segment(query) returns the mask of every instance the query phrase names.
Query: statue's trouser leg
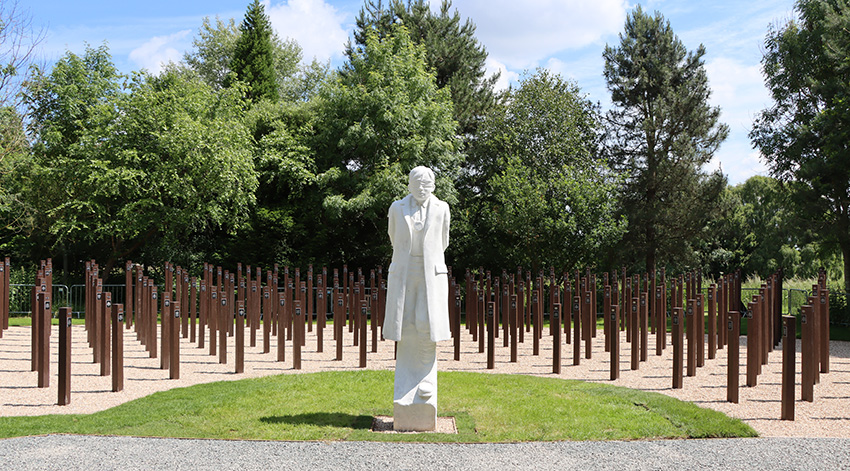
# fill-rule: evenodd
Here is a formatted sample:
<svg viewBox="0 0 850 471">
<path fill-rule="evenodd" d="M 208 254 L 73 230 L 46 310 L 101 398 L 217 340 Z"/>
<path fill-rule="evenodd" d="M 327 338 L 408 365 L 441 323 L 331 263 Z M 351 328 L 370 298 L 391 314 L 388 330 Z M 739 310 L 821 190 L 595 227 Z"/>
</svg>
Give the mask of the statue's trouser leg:
<svg viewBox="0 0 850 471">
<path fill-rule="evenodd" d="M 414 430 L 433 430 L 436 424 L 437 386 L 436 342 L 431 341 L 429 326 L 427 320 L 427 305 L 423 270 L 419 266 L 409 271 L 407 277 L 404 316 L 402 326 L 402 338 L 398 343 L 394 390 L 394 425 L 395 429 Z"/>
</svg>

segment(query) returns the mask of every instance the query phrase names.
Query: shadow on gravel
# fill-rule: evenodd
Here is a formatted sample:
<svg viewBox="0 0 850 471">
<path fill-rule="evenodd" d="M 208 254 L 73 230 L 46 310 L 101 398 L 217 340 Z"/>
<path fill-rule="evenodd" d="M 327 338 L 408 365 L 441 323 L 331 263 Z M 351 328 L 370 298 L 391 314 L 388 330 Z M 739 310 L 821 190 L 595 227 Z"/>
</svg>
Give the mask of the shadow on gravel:
<svg viewBox="0 0 850 471">
<path fill-rule="evenodd" d="M 267 424 L 313 425 L 318 426 L 330 426 L 343 428 L 364 429 L 369 430 L 372 424 L 373 417 L 368 415 L 361 415 L 357 416 L 349 414 L 341 413 L 318 412 L 316 413 L 310 413 L 280 416 L 274 416 L 260 417 L 260 421 Z"/>
</svg>

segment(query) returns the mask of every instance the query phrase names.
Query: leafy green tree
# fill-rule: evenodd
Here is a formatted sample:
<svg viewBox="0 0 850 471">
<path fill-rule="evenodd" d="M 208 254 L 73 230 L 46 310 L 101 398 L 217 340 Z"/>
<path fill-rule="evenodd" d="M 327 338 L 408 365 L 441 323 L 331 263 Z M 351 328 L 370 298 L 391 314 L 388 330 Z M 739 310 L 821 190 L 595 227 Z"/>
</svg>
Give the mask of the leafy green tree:
<svg viewBox="0 0 850 471">
<path fill-rule="evenodd" d="M 483 265 L 495 268 L 520 265 L 536 269 L 549 266 L 567 269 L 587 264 L 596 265 L 604 251 L 613 247 L 625 230 L 625 221 L 616 215 L 616 200 L 619 180 L 610 170 L 599 152 L 601 119 L 598 108 L 584 98 L 576 85 L 543 69 L 524 77 L 517 88 L 508 92 L 504 105 L 494 109 L 481 123 L 478 136 L 470 150 L 470 174 L 466 177 L 472 193 L 468 206 L 461 209 L 457 219 L 468 218 L 473 229 L 460 244 L 460 249 L 471 255 L 467 266 Z"/>
<path fill-rule="evenodd" d="M 451 92 L 455 118 L 459 125 L 461 133 L 467 136 L 474 134 L 478 122 L 497 103 L 498 97 L 493 88 L 498 76 L 486 77 L 486 66 L 487 52 L 474 36 L 476 27 L 470 19 L 462 20 L 457 10 L 451 12 L 452 0 L 442 0 L 439 13 L 432 12 L 428 0 L 390 0 L 385 8 L 381 1 L 367 0 L 356 19 L 356 27 L 354 31 L 354 44 L 349 44 L 346 51 L 350 58 L 355 50 L 364 48 L 370 31 L 377 31 L 379 38 L 391 34 L 394 23 L 399 21 L 406 26 L 413 41 L 425 46 L 427 66 L 434 69 L 438 88 L 448 88 Z"/>
<path fill-rule="evenodd" d="M 658 13 L 651 17 L 638 6 L 627 16 L 624 32 L 620 34 L 620 44 L 615 47 L 606 46 L 603 55 L 605 61 L 604 76 L 612 98 L 613 108 L 608 114 L 609 150 L 613 168 L 628 175 L 622 198 L 623 212 L 630 223 L 622 246 L 629 250 L 621 255 L 625 261 L 643 269 L 653 270 L 659 262 L 663 264 L 686 260 L 693 255 L 693 247 L 702 235 L 707 223 L 717 209 L 720 194 L 726 184 L 724 176 L 718 171 L 707 174 L 702 169 L 728 134 L 728 127 L 719 122 L 720 110 L 708 104 L 710 92 L 702 58 L 706 51 L 701 44 L 695 52 L 688 52 L 665 19 Z"/>
<path fill-rule="evenodd" d="M 417 165 L 427 165 L 435 171 L 437 179 L 436 195 L 452 204 L 457 201 L 454 183 L 462 160 L 449 91 L 437 88 L 434 75 L 426 69 L 424 48 L 415 44 L 403 25 L 394 25 L 390 34 L 381 39 L 374 31 L 368 35 L 364 49 L 353 52 L 342 75 L 320 93 L 321 107 L 319 118 L 321 126 L 316 136 L 318 183 L 324 194 L 323 203 L 328 253 L 336 260 L 361 261 L 376 264 L 388 258 L 390 248 L 385 238 L 388 208 L 393 200 L 405 195 L 408 171 Z"/>
<path fill-rule="evenodd" d="M 205 17 L 197 34 L 193 39 L 193 50 L 184 54 L 183 61 L 188 67 L 200 75 L 206 83 L 217 89 L 224 87 L 236 53 L 236 44 L 241 35 L 240 29 L 233 18 L 225 21 L 216 16 L 214 25 L 209 17 Z M 299 72 L 299 64 L 302 54 L 300 46 L 293 39 L 281 40 L 275 31 L 271 35 L 273 63 L 276 79 L 279 88 L 294 87 L 294 78 Z"/>
<path fill-rule="evenodd" d="M 249 137 L 243 122 L 240 88 L 215 91 L 195 76 L 168 70 L 156 78 L 143 74 L 134 75 L 123 93 L 119 87 L 124 78 L 117 74 L 105 46 L 96 49 L 88 48 L 83 58 L 69 52 L 57 62 L 50 74 L 41 75 L 28 85 L 28 103 L 41 126 L 35 130 L 32 164 L 19 175 L 26 189 L 25 197 L 33 209 L 34 235 L 54 250 L 67 249 L 82 257 L 94 256 L 103 263 L 107 277 L 112 266 L 129 257 L 156 265 L 166 258 L 186 264 L 191 264 L 193 235 L 220 228 L 234 229 L 246 219 L 258 183 L 251 158 Z"/>
<path fill-rule="evenodd" d="M 279 96 L 279 85 L 277 81 L 274 67 L 275 61 L 272 37 L 273 31 L 268 17 L 265 12 L 265 7 L 258 0 L 254 0 L 250 5 L 240 26 L 240 34 L 235 43 L 234 54 L 230 66 L 237 80 L 244 82 L 248 85 L 248 98 L 255 102 L 264 99 L 277 100 Z"/>
<path fill-rule="evenodd" d="M 795 5 L 798 18 L 770 28 L 767 34 L 762 62 L 767 85 L 775 104 L 759 113 L 749 137 L 761 152 L 775 177 L 786 184 L 798 215 L 820 243 L 840 249 L 843 256 L 845 290 L 850 291 L 850 172 L 848 147 L 850 118 L 850 42 L 847 32 L 850 27 L 850 6 L 845 0 L 799 0 Z"/>
</svg>

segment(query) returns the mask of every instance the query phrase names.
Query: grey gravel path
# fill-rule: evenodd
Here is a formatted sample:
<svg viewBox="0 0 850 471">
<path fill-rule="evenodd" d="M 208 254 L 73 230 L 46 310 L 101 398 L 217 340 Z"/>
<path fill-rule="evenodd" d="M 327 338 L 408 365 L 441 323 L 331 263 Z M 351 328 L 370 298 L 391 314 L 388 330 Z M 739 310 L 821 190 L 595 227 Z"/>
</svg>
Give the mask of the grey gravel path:
<svg viewBox="0 0 850 471">
<path fill-rule="evenodd" d="M 446 469 L 498 470 L 511 469 L 591 470 L 602 469 L 644 470 L 660 469 L 765 470 L 831 470 L 850 469 L 850 439 L 813 439 L 781 438 L 612 442 L 542 442 L 509 444 L 403 444 L 352 442 L 268 442 L 52 435 L 0 440 L 0 469 L 31 470 L 121 470 L 125 469 L 200 470 L 322 470 L 331 469 L 354 470 L 409 469 L 441 470 Z"/>
</svg>

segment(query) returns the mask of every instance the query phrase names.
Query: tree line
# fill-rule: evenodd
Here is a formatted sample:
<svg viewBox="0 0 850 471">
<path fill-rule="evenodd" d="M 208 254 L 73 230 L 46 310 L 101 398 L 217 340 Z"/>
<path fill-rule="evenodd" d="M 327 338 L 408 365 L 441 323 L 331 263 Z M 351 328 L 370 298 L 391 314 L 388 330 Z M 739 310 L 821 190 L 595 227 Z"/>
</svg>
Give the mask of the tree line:
<svg viewBox="0 0 850 471">
<path fill-rule="evenodd" d="M 437 173 L 437 194 L 453 211 L 452 241 L 446 257 L 457 267 L 496 269 L 514 266 L 568 270 L 589 265 L 604 271 L 624 264 L 632 271 L 700 268 L 715 275 L 738 268 L 764 277 L 781 267 L 787 275 L 810 276 L 823 264 L 837 279 L 850 268 L 850 160 L 846 156 L 848 9 L 844 0 L 801 0 L 796 3 L 797 18 L 768 28 L 762 67 L 775 104 L 758 115 L 750 135 L 772 172 L 732 187 L 721 172 L 704 169 L 728 134 L 717 107 L 712 107 L 702 45 L 688 51 L 663 15 L 637 7 L 629 13 L 617 43 L 605 46 L 603 75 L 613 102 L 608 112 L 586 98 L 578 84 L 544 69 L 529 71 L 505 92 L 494 89 L 498 77 L 485 75 L 486 47 L 476 39 L 474 22 L 461 17 L 447 0 L 435 11 L 426 0 L 364 1 L 342 65 L 336 71 L 327 63 L 304 61 L 299 44 L 274 32 L 261 2 L 253 0 L 241 21 L 204 18 L 185 57 L 156 75 L 144 70 L 125 75 L 116 69 L 105 44 L 68 52 L 50 67 L 31 65 L 24 74 L 19 61 L 0 70 L 24 78 L 18 82 L 1 81 L 0 251 L 21 261 L 55 257 L 57 266 L 79 271 L 80 260 L 96 258 L 108 273 L 127 259 L 159 267 L 166 259 L 190 268 L 206 261 L 229 266 L 241 262 L 260 266 L 312 264 L 370 266 L 389 263 L 386 208 L 406 192 L 406 173 L 416 165 L 428 165 Z M 4 22 L 4 31 L 14 35 L 14 23 Z"/>
</svg>

